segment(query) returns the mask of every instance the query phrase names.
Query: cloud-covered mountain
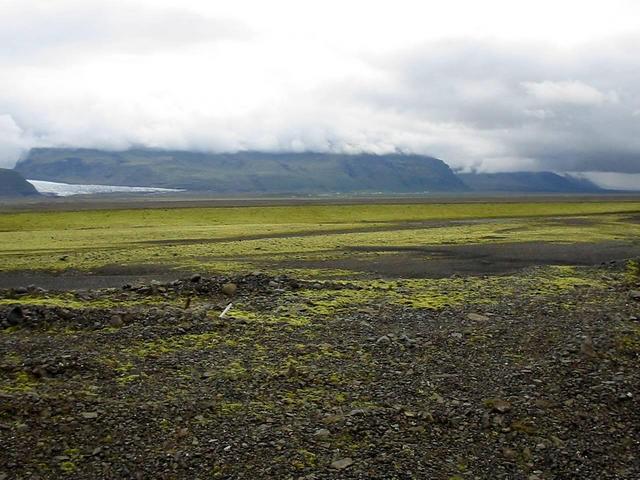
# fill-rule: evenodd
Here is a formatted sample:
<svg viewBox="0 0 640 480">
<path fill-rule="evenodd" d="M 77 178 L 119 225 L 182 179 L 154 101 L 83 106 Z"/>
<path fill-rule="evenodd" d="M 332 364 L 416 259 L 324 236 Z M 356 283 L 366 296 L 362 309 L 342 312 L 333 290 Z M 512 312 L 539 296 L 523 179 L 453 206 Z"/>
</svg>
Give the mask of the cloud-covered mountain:
<svg viewBox="0 0 640 480">
<path fill-rule="evenodd" d="M 339 193 L 409 193 L 463 191 L 468 189 L 443 161 L 426 156 L 393 154 L 389 155 L 304 153 L 286 153 L 244 152 L 221 154 L 137 149 L 117 152 L 86 149 L 33 149 L 27 158 L 16 165 L 16 170 L 30 179 L 72 183 L 175 188 L 224 194 L 268 194 L 283 193 L 306 194 Z"/>
<path fill-rule="evenodd" d="M 503 172 L 490 174 L 474 173 L 458 174 L 462 181 L 474 192 L 499 192 L 512 193 L 516 192 L 537 193 L 589 193 L 600 192 L 604 190 L 594 183 L 586 179 L 567 175 L 562 175 L 552 172 Z"/>
<path fill-rule="evenodd" d="M 275 153 L 250 151 L 216 154 L 196 152 L 141 149 L 110 151 L 90 149 L 33 149 L 25 159 L 16 165 L 16 170 L 31 180 L 37 180 L 89 185 L 118 185 L 132 187 L 161 187 L 222 194 L 326 194 L 458 192 L 499 193 L 592 193 L 605 191 L 596 184 L 582 176 L 549 172 L 454 173 L 445 162 L 431 157 L 402 154 L 377 155 L 365 154 L 348 155 L 317 152 L 285 152 Z"/>
</svg>

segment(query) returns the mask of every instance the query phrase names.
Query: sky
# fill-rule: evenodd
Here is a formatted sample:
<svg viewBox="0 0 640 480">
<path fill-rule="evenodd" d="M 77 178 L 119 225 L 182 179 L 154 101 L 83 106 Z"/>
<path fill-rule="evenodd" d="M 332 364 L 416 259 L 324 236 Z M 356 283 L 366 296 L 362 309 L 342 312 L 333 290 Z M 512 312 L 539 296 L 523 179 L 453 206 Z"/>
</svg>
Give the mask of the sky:
<svg viewBox="0 0 640 480">
<path fill-rule="evenodd" d="M 417 153 L 440 157 L 455 169 L 480 171 L 551 170 L 561 172 L 580 172 L 628 183 L 640 169 L 640 2 L 631 0 L 554 0 L 342 1 L 256 0 L 212 1 L 182 0 L 0 0 L 0 167 L 10 167 L 32 147 L 87 147 L 119 150 L 134 147 L 216 151 L 240 150 Z"/>
</svg>

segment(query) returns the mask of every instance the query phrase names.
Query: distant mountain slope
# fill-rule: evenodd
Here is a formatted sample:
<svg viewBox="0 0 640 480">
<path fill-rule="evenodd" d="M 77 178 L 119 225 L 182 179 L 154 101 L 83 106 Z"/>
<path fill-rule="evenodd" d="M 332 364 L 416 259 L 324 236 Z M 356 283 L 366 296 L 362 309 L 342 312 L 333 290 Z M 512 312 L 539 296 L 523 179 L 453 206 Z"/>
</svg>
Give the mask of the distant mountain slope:
<svg viewBox="0 0 640 480">
<path fill-rule="evenodd" d="M 88 149 L 33 149 L 25 159 L 18 163 L 15 169 L 30 179 L 83 184 L 104 184 L 130 186 L 151 186 L 224 193 L 342 193 L 375 192 L 400 193 L 435 191 L 464 191 L 468 189 L 443 161 L 431 157 L 414 155 L 375 155 L 367 154 L 351 155 L 316 153 L 267 153 L 251 151 L 221 154 L 137 149 L 117 152 Z"/>
<path fill-rule="evenodd" d="M 603 191 L 602 189 L 588 180 L 565 175 L 561 175 L 551 172 L 505 172 L 503 173 L 474 173 L 458 174 L 459 178 L 473 191 L 484 192 L 513 192 L 546 193 L 583 193 Z"/>
<path fill-rule="evenodd" d="M 0 198 L 34 196 L 40 195 L 32 184 L 28 182 L 17 172 L 13 170 L 0 168 Z"/>
</svg>

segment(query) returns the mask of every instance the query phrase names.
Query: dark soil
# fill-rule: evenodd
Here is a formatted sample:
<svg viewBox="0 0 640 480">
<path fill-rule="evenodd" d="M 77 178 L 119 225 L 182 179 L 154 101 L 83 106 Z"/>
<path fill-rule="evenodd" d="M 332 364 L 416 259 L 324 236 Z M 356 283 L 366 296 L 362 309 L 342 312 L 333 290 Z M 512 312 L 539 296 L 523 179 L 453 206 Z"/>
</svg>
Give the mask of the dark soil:
<svg viewBox="0 0 640 480">
<path fill-rule="evenodd" d="M 454 274 L 463 275 L 482 275 L 512 273 L 527 267 L 539 265 L 561 265 L 590 266 L 619 261 L 640 256 L 640 243 L 616 242 L 580 243 L 522 242 L 509 243 L 471 244 L 444 246 L 413 247 L 381 246 L 359 247 L 348 248 L 349 251 L 380 253 L 380 255 L 364 257 L 350 256 L 336 260 L 284 262 L 283 266 L 302 268 L 328 268 L 348 270 L 390 278 L 445 278 Z"/>
<path fill-rule="evenodd" d="M 27 286 L 31 285 L 51 290 L 81 290 L 119 287 L 125 284 L 133 284 L 148 283 L 153 280 L 160 281 L 169 281 L 175 278 L 176 273 L 163 265 L 146 265 L 108 266 L 97 269 L 93 272 L 75 271 L 71 270 L 59 272 L 19 271 L 0 271 L 0 288 L 10 289 L 19 286 Z"/>
</svg>

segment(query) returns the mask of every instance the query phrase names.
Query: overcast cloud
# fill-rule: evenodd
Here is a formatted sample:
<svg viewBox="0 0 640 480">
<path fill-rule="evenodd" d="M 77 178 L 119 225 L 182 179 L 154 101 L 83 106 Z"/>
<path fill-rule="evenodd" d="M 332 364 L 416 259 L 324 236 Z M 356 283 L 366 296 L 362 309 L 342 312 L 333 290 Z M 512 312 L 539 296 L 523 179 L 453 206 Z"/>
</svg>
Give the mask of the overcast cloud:
<svg viewBox="0 0 640 480">
<path fill-rule="evenodd" d="M 133 146 L 230 152 L 243 149 L 361 152 L 411 152 L 439 156 L 455 168 L 486 171 L 517 170 L 640 173 L 640 33 L 640 1 L 558 1 L 515 2 L 506 0 L 430 2 L 405 0 L 385 1 L 318 2 L 237 0 L 233 2 L 185 1 L 0 0 L 0 166 L 10 166 L 32 146 L 68 146 L 124 149 Z"/>
</svg>

